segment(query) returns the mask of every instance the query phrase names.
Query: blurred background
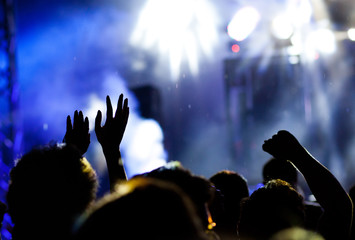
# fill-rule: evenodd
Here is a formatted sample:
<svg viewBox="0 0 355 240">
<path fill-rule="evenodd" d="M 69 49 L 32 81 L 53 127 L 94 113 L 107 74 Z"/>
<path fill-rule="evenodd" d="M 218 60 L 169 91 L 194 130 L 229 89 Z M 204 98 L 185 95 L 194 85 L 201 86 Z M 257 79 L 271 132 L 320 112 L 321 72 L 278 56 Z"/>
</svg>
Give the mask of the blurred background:
<svg viewBox="0 0 355 240">
<path fill-rule="evenodd" d="M 108 94 L 115 103 L 120 93 L 129 98 L 131 115 L 122 145 L 122 152 L 128 176 L 154 169 L 171 160 L 177 160 L 196 174 L 208 177 L 223 169 L 235 170 L 245 177 L 252 188 L 261 182 L 262 165 L 271 157 L 261 149 L 263 142 L 281 129 L 289 130 L 321 162 L 330 169 L 347 189 L 355 182 L 354 102 L 355 78 L 355 2 L 348 0 L 219 0 L 132 0 L 128 1 L 112 0 L 2 0 L 0 11 L 0 158 L 0 199 L 4 200 L 7 187 L 8 173 L 17 158 L 35 146 L 52 142 L 61 142 L 65 133 L 67 114 L 73 116 L 75 109 L 82 110 L 89 119 L 92 128 L 98 108 L 105 112 L 105 98 Z M 85 155 L 99 173 L 102 194 L 107 190 L 106 166 L 94 133 L 91 132 L 91 146 Z M 7 237 L 5 228 L 3 238 Z"/>
</svg>

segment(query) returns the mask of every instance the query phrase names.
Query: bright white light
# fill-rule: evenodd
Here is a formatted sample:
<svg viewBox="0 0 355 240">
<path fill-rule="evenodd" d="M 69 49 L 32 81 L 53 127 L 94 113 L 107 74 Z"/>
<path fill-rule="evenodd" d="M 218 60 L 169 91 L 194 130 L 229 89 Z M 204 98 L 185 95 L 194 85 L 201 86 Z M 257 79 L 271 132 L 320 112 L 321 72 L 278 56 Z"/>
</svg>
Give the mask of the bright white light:
<svg viewBox="0 0 355 240">
<path fill-rule="evenodd" d="M 293 33 L 294 29 L 293 30 L 293 26 L 289 19 L 286 16 L 280 15 L 276 17 L 275 18 L 272 22 L 272 31 L 273 35 L 279 39 L 289 39 Z"/>
<path fill-rule="evenodd" d="M 129 145 L 123 145 L 124 149 L 122 150 L 124 157 L 127 161 L 124 161 L 126 172 L 129 178 L 135 175 L 151 171 L 166 164 L 166 153 L 163 147 L 163 134 L 162 130 L 157 122 L 151 119 L 144 119 L 144 120 L 133 117 L 127 126 L 130 129 L 126 132 L 131 136 L 128 137 Z"/>
<path fill-rule="evenodd" d="M 296 46 L 292 45 L 294 46 L 289 46 L 287 49 L 287 51 L 288 55 L 293 56 L 297 56 L 301 55 L 302 51 L 302 49 L 300 47 Z"/>
<path fill-rule="evenodd" d="M 153 51 L 159 54 L 169 61 L 173 79 L 176 80 L 180 72 L 181 63 L 186 60 L 192 74 L 196 75 L 198 72 L 198 64 L 201 53 L 208 57 L 212 57 L 212 53 L 213 49 L 217 43 L 217 25 L 216 27 L 217 18 L 213 8 L 208 0 L 148 0 L 141 13 L 136 26 L 131 36 L 130 42 L 134 46 Z"/>
<path fill-rule="evenodd" d="M 298 1 L 290 2 L 289 8 L 287 12 L 287 14 L 292 23 L 297 27 L 303 27 L 304 24 L 308 24 L 310 21 L 313 13 L 312 6 L 309 0 L 300 0 Z"/>
<path fill-rule="evenodd" d="M 251 7 L 244 7 L 239 10 L 234 16 L 230 22 L 227 29 L 229 36 L 234 39 L 238 41 L 242 41 L 248 37 L 253 31 L 256 27 L 260 19 L 260 15 L 259 13 L 255 8 Z"/>
<path fill-rule="evenodd" d="M 289 63 L 292 64 L 298 64 L 300 61 L 298 56 L 290 56 L 289 59 Z"/>
<path fill-rule="evenodd" d="M 303 47 L 303 35 L 299 32 L 295 32 L 290 39 L 291 42 L 293 46 L 297 47 L 298 49 L 302 49 Z"/>
<path fill-rule="evenodd" d="M 348 36 L 351 41 L 355 41 L 355 29 L 354 28 L 350 28 L 352 29 L 349 29 L 347 33 L 348 33 Z"/>
<path fill-rule="evenodd" d="M 317 50 L 321 53 L 326 54 L 331 54 L 335 52 L 336 50 L 336 41 L 334 33 L 331 30 L 327 29 L 319 29 L 310 34 L 309 39 L 308 37 L 307 42 L 308 48 L 312 48 Z"/>
</svg>

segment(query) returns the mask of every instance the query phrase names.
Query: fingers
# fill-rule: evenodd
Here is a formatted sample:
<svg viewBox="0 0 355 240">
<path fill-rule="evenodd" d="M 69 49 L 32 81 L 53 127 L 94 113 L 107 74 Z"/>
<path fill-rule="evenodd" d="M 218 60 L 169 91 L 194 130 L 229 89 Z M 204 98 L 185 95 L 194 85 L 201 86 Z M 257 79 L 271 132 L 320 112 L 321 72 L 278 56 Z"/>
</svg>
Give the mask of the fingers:
<svg viewBox="0 0 355 240">
<path fill-rule="evenodd" d="M 101 128 L 102 114 L 100 110 L 98 110 L 95 120 L 95 132 L 97 133 Z"/>
<path fill-rule="evenodd" d="M 289 131 L 285 130 L 281 130 L 276 133 L 278 134 L 273 135 L 272 139 L 280 139 L 291 138 L 295 138 Z"/>
<path fill-rule="evenodd" d="M 84 123 L 84 117 L 82 111 L 79 111 L 78 113 L 77 109 L 74 113 L 73 129 L 82 129 L 84 130 L 89 129 L 85 126 L 87 125 L 88 127 L 88 121 L 87 116 Z"/>
<path fill-rule="evenodd" d="M 264 144 L 262 145 L 262 149 L 266 152 L 270 153 L 272 155 L 276 158 L 283 159 L 287 159 L 293 151 L 297 150 L 299 146 L 301 146 L 296 138 L 289 132 L 285 130 L 280 130 L 274 135 L 269 139 L 264 141 Z"/>
<path fill-rule="evenodd" d="M 106 101 L 107 113 L 106 111 L 107 116 L 107 120 L 111 120 L 113 117 L 113 113 L 111 101 L 109 96 L 106 97 Z"/>
<path fill-rule="evenodd" d="M 77 129 L 79 114 L 77 110 L 74 112 L 73 127 L 73 129 Z"/>
<path fill-rule="evenodd" d="M 270 151 L 270 143 L 271 145 L 270 141 L 272 140 L 265 140 L 263 145 L 262 146 L 263 151 L 268 152 Z"/>
<path fill-rule="evenodd" d="M 66 126 L 66 130 L 67 132 L 71 131 L 73 127 L 72 128 L 71 118 L 69 114 L 67 117 Z"/>
<path fill-rule="evenodd" d="M 106 97 L 106 102 L 107 110 L 106 114 L 107 114 L 106 118 L 106 122 L 103 128 L 105 128 L 106 124 L 112 120 L 112 118 L 115 122 L 118 121 L 123 124 L 124 124 L 124 127 L 127 123 L 129 114 L 128 99 L 124 99 L 124 98 L 123 94 L 120 94 L 117 104 L 117 108 L 113 119 L 113 113 L 112 104 L 109 96 Z M 95 119 L 95 132 L 102 129 L 101 124 L 102 118 L 102 114 L 100 110 L 99 110 Z"/>
<path fill-rule="evenodd" d="M 119 118 L 122 112 L 123 95 L 124 94 L 120 94 L 117 104 L 117 108 L 115 114 L 115 118 L 117 117 Z"/>
<path fill-rule="evenodd" d="M 84 125 L 85 129 L 85 130 L 89 131 L 89 121 L 87 116 L 85 119 Z"/>
<path fill-rule="evenodd" d="M 122 115 L 124 123 L 126 125 L 128 120 L 129 114 L 128 99 L 125 99 L 124 103 L 123 112 L 123 117 Z"/>
<path fill-rule="evenodd" d="M 77 127 L 81 130 L 83 129 L 84 125 L 84 119 L 82 111 L 79 111 L 78 121 L 77 123 Z"/>
<path fill-rule="evenodd" d="M 127 97 L 124 101 L 124 103 L 123 110 L 128 109 L 128 101 Z"/>
<path fill-rule="evenodd" d="M 122 111 L 121 109 L 121 114 L 120 114 L 118 119 L 121 123 L 124 130 L 126 126 L 128 121 L 129 113 L 128 100 L 127 98 L 124 100 L 123 109 L 121 104 Z M 123 98 L 123 95 L 122 96 Z"/>
<path fill-rule="evenodd" d="M 79 114 L 79 120 L 78 118 L 79 122 L 79 123 L 83 123 L 84 121 L 84 119 L 82 111 L 80 111 Z"/>
<path fill-rule="evenodd" d="M 272 147 L 278 139 L 279 131 L 278 133 L 273 135 L 270 139 L 265 140 L 263 145 L 262 146 L 263 151 L 270 153 L 270 152 L 272 149 Z"/>
<path fill-rule="evenodd" d="M 117 104 L 117 107 L 115 115 L 115 120 L 117 120 L 122 121 L 126 126 L 126 124 L 128 120 L 129 113 L 128 100 L 126 97 L 123 102 L 123 98 L 123 94 L 120 94 Z M 123 103 L 123 107 L 122 108 L 122 103 Z"/>
</svg>

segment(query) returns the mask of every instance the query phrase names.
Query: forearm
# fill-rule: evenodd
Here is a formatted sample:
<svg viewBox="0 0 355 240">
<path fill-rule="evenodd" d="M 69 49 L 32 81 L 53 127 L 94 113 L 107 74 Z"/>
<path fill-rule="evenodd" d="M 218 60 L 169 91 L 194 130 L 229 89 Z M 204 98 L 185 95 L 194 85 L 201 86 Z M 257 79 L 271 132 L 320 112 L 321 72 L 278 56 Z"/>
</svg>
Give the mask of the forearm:
<svg viewBox="0 0 355 240">
<path fill-rule="evenodd" d="M 338 230 L 344 232 L 349 231 L 352 220 L 352 208 L 353 208 L 351 200 L 347 193 L 339 182 L 329 170 L 319 162 L 305 149 L 290 161 L 295 165 L 305 178 L 310 189 L 317 200 L 324 210 L 325 214 L 323 219 L 327 226 L 329 222 L 336 221 L 341 228 L 343 228 Z"/>
<path fill-rule="evenodd" d="M 114 189 L 115 184 L 119 181 L 125 181 L 127 180 L 126 175 L 122 161 L 120 151 L 117 147 L 117 149 L 107 149 L 103 148 L 103 152 L 106 160 L 109 178 L 111 193 Z"/>
<path fill-rule="evenodd" d="M 352 223 L 352 203 L 350 198 L 339 182 L 330 171 L 313 157 L 298 141 L 292 134 L 285 130 L 281 130 L 270 139 L 266 140 L 263 145 L 263 150 L 270 153 L 276 158 L 291 161 L 295 166 L 303 175 L 306 180 L 309 187 L 317 200 L 324 210 L 319 227 L 320 232 L 327 240 L 334 239 L 347 239 L 350 232 L 350 227 Z"/>
<path fill-rule="evenodd" d="M 304 151 L 293 158 L 291 161 L 297 168 L 302 174 L 306 180 L 309 187 L 316 198 L 323 208 L 333 207 L 341 202 L 342 204 L 346 204 L 347 206 L 351 206 L 351 202 L 349 197 L 343 187 L 331 172 L 311 155 L 305 148 Z"/>
</svg>

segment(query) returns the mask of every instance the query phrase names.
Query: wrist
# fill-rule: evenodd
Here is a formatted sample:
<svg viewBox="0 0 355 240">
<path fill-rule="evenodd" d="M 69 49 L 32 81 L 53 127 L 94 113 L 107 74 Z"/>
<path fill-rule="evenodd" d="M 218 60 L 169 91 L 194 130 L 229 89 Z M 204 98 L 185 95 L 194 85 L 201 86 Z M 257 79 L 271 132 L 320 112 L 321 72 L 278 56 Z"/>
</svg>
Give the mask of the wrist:
<svg viewBox="0 0 355 240">
<path fill-rule="evenodd" d="M 103 151 L 106 161 L 108 164 L 113 163 L 117 164 L 120 158 L 121 158 L 121 154 L 119 148 L 103 148 Z"/>
<path fill-rule="evenodd" d="M 103 149 L 104 154 L 109 153 L 118 153 L 120 152 L 120 148 L 116 146 L 102 146 L 102 151 Z"/>
</svg>

